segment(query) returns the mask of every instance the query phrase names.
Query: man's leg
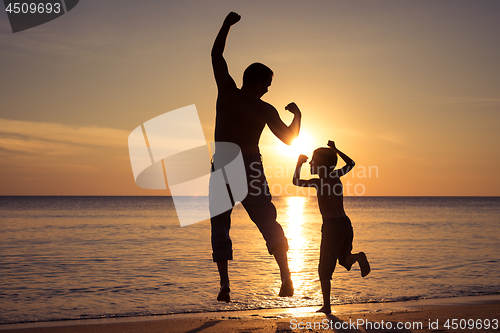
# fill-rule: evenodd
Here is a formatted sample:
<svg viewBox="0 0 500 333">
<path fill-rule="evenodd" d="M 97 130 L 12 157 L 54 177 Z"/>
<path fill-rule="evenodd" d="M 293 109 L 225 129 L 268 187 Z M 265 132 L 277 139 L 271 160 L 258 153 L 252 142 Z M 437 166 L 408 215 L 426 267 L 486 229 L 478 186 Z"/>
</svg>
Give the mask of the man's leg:
<svg viewBox="0 0 500 333">
<path fill-rule="evenodd" d="M 279 294 L 280 297 L 284 297 L 293 296 L 294 291 L 293 287 L 293 283 L 291 279 L 291 274 L 289 269 L 287 256 L 287 252 L 283 250 L 276 250 L 273 254 L 276 261 L 280 269 L 280 273 L 282 284 Z"/>
<path fill-rule="evenodd" d="M 280 224 L 276 221 L 277 215 L 276 209 L 271 200 L 272 200 L 264 173 L 262 164 L 260 160 L 260 155 L 250 157 L 244 155 L 246 165 L 247 179 L 249 185 L 249 193 L 242 203 L 252 221 L 256 224 L 266 241 L 266 245 L 269 253 L 273 255 L 280 269 L 280 272 L 282 284 L 279 296 L 284 297 L 289 296 L 293 296 L 293 285 L 290 274 L 287 257 L 288 243 Z"/>
<path fill-rule="evenodd" d="M 226 212 L 211 218 L 211 235 L 213 255 L 213 261 L 217 263 L 220 279 L 220 291 L 217 298 L 218 301 L 230 302 L 230 292 L 228 270 L 228 260 L 232 260 L 232 243 L 229 236 L 231 211 Z"/>
<path fill-rule="evenodd" d="M 276 211 L 275 207 L 272 203 L 270 197 L 252 197 L 249 195 L 242 203 L 244 207 L 247 211 L 252 221 L 256 224 L 266 241 L 266 245 L 269 253 L 273 255 L 279 267 L 282 284 L 279 295 L 281 297 L 293 296 L 294 291 L 287 259 L 288 243 L 281 226 L 276 220 Z"/>
<path fill-rule="evenodd" d="M 225 260 L 221 261 L 217 261 L 217 265 L 220 277 L 220 287 L 221 285 L 220 291 L 218 295 L 217 300 L 220 301 L 230 302 L 230 293 L 228 271 L 228 260 Z"/>
</svg>

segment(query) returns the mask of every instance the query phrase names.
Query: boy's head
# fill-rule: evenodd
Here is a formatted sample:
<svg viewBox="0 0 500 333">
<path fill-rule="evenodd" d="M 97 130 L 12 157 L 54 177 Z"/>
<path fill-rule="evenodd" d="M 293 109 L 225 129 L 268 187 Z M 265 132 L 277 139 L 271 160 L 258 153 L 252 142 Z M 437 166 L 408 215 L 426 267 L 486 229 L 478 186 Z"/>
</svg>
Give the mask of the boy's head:
<svg viewBox="0 0 500 333">
<path fill-rule="evenodd" d="M 253 63 L 246 68 L 243 75 L 243 86 L 247 88 L 251 88 L 255 90 L 258 90 L 258 94 L 262 96 L 267 92 L 272 80 L 274 74 L 272 70 L 264 64 L 260 63 Z"/>
<path fill-rule="evenodd" d="M 337 153 L 333 150 L 329 148 L 319 148 L 314 150 L 312 158 L 310 162 L 311 168 L 311 174 L 320 174 L 319 170 L 323 170 L 327 173 L 335 168 L 337 163 L 338 158 L 337 157 Z"/>
</svg>

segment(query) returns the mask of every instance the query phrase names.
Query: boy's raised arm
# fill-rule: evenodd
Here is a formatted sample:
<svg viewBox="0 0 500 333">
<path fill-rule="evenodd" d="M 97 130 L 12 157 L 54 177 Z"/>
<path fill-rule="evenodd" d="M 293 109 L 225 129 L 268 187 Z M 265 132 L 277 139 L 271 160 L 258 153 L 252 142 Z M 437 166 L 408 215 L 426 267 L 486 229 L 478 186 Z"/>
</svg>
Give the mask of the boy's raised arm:
<svg viewBox="0 0 500 333">
<path fill-rule="evenodd" d="M 346 164 L 345 166 L 340 169 L 336 170 L 337 176 L 340 177 L 346 174 L 355 167 L 355 163 L 352 159 L 342 152 L 336 148 L 335 144 L 332 140 L 328 141 L 328 146 L 338 154 Z"/>
<path fill-rule="evenodd" d="M 240 20 L 241 16 L 234 12 L 230 12 L 226 17 L 222 26 L 214 42 L 213 47 L 211 52 L 212 62 L 213 69 L 216 82 L 219 89 L 224 88 L 236 86 L 235 82 L 230 75 L 228 69 L 227 64 L 223 56 L 224 51 L 227 37 L 229 33 L 230 27 L 235 24 Z"/>
<path fill-rule="evenodd" d="M 298 159 L 296 167 L 294 173 L 292 182 L 294 185 L 303 187 L 304 186 L 312 186 L 311 181 L 309 180 L 304 180 L 300 179 L 300 174 L 302 165 L 307 161 L 308 157 L 304 155 L 300 155 Z"/>
</svg>

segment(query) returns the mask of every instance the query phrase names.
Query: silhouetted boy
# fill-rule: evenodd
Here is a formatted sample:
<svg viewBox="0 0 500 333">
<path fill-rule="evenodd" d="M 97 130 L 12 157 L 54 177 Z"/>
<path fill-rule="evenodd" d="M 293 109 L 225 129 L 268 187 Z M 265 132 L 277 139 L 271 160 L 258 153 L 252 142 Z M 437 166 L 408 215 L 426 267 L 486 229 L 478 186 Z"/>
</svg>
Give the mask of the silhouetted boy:
<svg viewBox="0 0 500 333">
<path fill-rule="evenodd" d="M 330 298 L 331 280 L 337 261 L 349 271 L 354 263 L 358 261 L 361 271 L 363 278 L 370 273 L 370 266 L 364 253 L 352 254 L 353 231 L 350 220 L 346 215 L 343 205 L 343 188 L 340 177 L 348 173 L 355 165 L 354 161 L 336 148 L 333 141 L 328 141 L 329 148 L 320 148 L 316 149 L 310 162 L 311 174 L 317 174 L 319 178 L 304 180 L 300 179 L 300 171 L 303 163 L 307 161 L 308 157 L 304 155 L 299 156 L 293 178 L 293 184 L 297 186 L 316 187 L 319 207 L 323 219 L 319 266 L 318 268 L 323 298 L 323 307 L 316 312 L 331 313 Z M 337 154 L 343 159 L 346 165 L 340 169 L 335 169 L 337 162 Z"/>
</svg>

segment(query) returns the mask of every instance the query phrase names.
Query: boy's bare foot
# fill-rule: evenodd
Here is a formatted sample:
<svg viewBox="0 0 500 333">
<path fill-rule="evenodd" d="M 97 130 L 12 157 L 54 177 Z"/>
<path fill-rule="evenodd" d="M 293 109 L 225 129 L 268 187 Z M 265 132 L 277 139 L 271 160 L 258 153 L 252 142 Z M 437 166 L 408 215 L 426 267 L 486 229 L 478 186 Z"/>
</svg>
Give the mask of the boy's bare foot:
<svg viewBox="0 0 500 333">
<path fill-rule="evenodd" d="M 357 254 L 357 260 L 359 264 L 361 271 L 362 278 L 368 275 L 370 273 L 371 269 L 368 261 L 366 256 L 364 252 L 361 252 Z"/>
<path fill-rule="evenodd" d="M 279 294 L 280 297 L 288 297 L 293 296 L 294 292 L 293 283 L 291 279 L 283 282 L 282 283 L 281 288 Z"/>
<path fill-rule="evenodd" d="M 329 306 L 324 306 L 315 312 L 320 313 L 331 314 L 331 307 Z"/>
<path fill-rule="evenodd" d="M 221 302 L 226 301 L 224 302 L 229 303 L 230 301 L 230 288 L 227 286 L 223 286 L 225 287 L 221 287 L 220 291 L 217 297 L 217 301 Z"/>
</svg>

